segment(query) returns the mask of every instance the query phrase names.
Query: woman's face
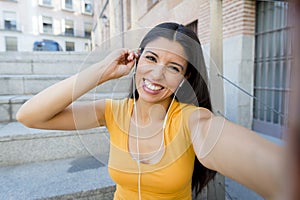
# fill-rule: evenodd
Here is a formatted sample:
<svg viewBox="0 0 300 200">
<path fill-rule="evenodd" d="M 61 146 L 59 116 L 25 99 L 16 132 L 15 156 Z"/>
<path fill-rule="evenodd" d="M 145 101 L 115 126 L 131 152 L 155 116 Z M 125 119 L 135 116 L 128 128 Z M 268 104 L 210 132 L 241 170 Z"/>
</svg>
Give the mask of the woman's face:
<svg viewBox="0 0 300 200">
<path fill-rule="evenodd" d="M 138 66 L 136 72 L 136 85 L 140 98 L 147 102 L 157 103 L 162 101 L 169 100 L 171 95 L 175 92 L 178 86 L 184 78 L 185 73 L 187 69 L 187 63 L 186 59 L 187 57 L 182 46 L 177 42 L 171 41 L 167 39 L 160 37 L 149 43 L 147 45 L 144 50 L 139 59 Z"/>
</svg>

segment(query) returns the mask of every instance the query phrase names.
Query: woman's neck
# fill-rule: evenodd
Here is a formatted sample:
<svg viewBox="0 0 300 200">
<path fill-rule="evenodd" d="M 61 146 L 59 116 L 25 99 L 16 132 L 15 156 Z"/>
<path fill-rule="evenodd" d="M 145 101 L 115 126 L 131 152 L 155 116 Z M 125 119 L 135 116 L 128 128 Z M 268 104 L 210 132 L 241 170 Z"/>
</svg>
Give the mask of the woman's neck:
<svg viewBox="0 0 300 200">
<path fill-rule="evenodd" d="M 137 118 L 138 122 L 137 123 L 141 126 L 145 126 L 149 124 L 150 123 L 158 123 L 164 121 L 168 108 L 170 104 L 171 100 L 169 99 L 166 100 L 161 102 L 155 103 L 146 102 L 141 99 L 138 99 L 136 102 L 136 108 L 137 114 L 136 118 L 135 117 L 136 114 L 134 110 L 133 113 L 133 119 Z"/>
</svg>

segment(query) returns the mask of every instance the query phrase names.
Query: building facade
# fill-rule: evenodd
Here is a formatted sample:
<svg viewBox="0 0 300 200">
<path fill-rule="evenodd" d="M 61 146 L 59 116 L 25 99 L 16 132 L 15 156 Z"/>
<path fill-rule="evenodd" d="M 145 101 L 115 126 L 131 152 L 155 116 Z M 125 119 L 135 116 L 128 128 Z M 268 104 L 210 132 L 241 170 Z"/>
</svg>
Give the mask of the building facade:
<svg viewBox="0 0 300 200">
<path fill-rule="evenodd" d="M 215 107 L 215 112 L 223 115 L 230 120 L 261 133 L 281 138 L 285 129 L 287 110 L 291 62 L 290 41 L 288 41 L 289 28 L 290 26 L 287 18 L 288 6 L 287 1 L 262 1 L 218 0 L 214 1 L 204 0 L 149 0 L 145 1 L 131 0 L 101 0 L 95 8 L 94 22 L 93 37 L 93 46 L 100 46 L 119 34 L 119 45 L 133 48 L 141 42 L 139 37 L 134 38 L 136 42 L 126 39 L 126 34 L 135 30 L 144 29 L 166 21 L 173 21 L 188 26 L 197 33 L 202 45 L 207 66 L 211 80 L 217 81 L 211 81 L 210 86 L 213 101 L 224 97 L 223 104 L 216 102 Z M 101 26 L 105 28 L 96 29 Z"/>
<path fill-rule="evenodd" d="M 93 19 L 93 7 L 92 0 L 0 0 L 0 51 L 33 51 L 33 45 L 35 41 L 52 40 L 58 43 L 61 47 L 63 51 L 87 51 L 91 50 L 91 34 Z"/>
</svg>

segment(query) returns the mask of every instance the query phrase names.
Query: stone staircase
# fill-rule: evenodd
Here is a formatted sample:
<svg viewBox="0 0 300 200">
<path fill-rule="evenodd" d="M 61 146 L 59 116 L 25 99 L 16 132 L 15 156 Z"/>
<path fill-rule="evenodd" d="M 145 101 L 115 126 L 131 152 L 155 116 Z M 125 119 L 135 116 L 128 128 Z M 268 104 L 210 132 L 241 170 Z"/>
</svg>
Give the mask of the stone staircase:
<svg viewBox="0 0 300 200">
<path fill-rule="evenodd" d="M 81 131 L 40 130 L 28 128 L 17 122 L 15 116 L 20 106 L 35 94 L 47 87 L 74 74 L 96 62 L 98 58 L 88 57 L 88 53 L 46 52 L 25 52 L 0 53 L 0 160 L 0 199 L 105 199 L 112 199 L 115 187 L 107 172 L 107 165 L 109 144 L 108 133 L 104 127 Z M 125 97 L 130 78 L 125 78 L 121 80 L 108 82 L 79 99 L 79 101 L 111 97 L 116 98 Z"/>
<path fill-rule="evenodd" d="M 3 87 L 0 87 L 0 122 L 8 122 L 15 121 L 15 114 L 21 105 L 35 94 L 49 86 L 74 74 L 82 70 L 100 60 L 96 55 L 90 55 L 86 53 L 75 53 L 77 52 L 70 53 L 62 52 L 64 53 L 50 52 L 47 53 L 43 52 L 31 52 L 23 53 L 14 52 L 10 53 L 0 53 L 0 85 Z M 130 79 L 128 76 L 119 80 L 107 82 L 83 97 L 81 99 L 89 100 L 92 98 L 119 97 L 126 96 Z"/>
</svg>

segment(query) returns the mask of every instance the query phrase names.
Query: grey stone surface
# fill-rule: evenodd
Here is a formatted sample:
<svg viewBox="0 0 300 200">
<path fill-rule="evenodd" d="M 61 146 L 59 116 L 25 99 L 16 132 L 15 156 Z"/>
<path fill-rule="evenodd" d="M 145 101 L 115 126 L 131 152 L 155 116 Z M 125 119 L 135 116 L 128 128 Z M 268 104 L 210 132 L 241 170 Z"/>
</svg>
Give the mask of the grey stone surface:
<svg viewBox="0 0 300 200">
<path fill-rule="evenodd" d="M 99 56 L 87 53 L 88 52 L 39 52 L 9 52 L 1 53 L 0 51 L 0 74 L 50 74 L 73 74 L 86 67 L 102 59 Z"/>
<path fill-rule="evenodd" d="M 15 165 L 33 162 L 37 162 L 60 159 L 75 157 L 89 156 L 92 155 L 100 159 L 105 162 L 107 162 L 109 143 L 108 134 L 106 128 L 99 128 L 80 131 L 61 131 L 57 130 L 55 131 L 34 129 L 28 128 L 19 123 L 15 122 L 16 123 L 9 123 L 0 127 L 0 166 Z"/>
<path fill-rule="evenodd" d="M 4 95 L 0 96 L 0 123 L 6 122 L 10 122 L 16 120 L 16 112 L 25 101 L 28 100 L 28 97 L 20 97 L 13 95 Z"/>
<path fill-rule="evenodd" d="M 0 123 L 7 122 L 11 122 L 16 121 L 16 114 L 21 105 L 31 98 L 34 95 L 1 95 L 0 98 Z M 90 92 L 78 99 L 78 101 L 91 101 L 101 99 L 109 98 L 113 98 L 117 99 L 126 97 L 128 96 L 128 92 L 117 92 L 113 93 L 108 91 L 106 92 L 97 93 L 93 93 L 93 91 Z"/>
<path fill-rule="evenodd" d="M 242 185 L 226 177 L 225 178 L 226 197 L 226 200 L 263 200 L 263 198 L 261 196 L 254 192 Z"/>
<path fill-rule="evenodd" d="M 0 84 L 6 86 L 0 88 L 0 95 L 25 95 L 36 94 L 49 86 L 66 78 L 70 76 L 67 75 L 0 75 Z M 128 92 L 130 87 L 131 78 L 126 78 L 118 80 L 113 80 L 105 83 L 99 86 L 94 90 L 91 91 L 91 93 L 117 93 Z M 75 87 L 76 90 L 76 84 Z"/>
<path fill-rule="evenodd" d="M 42 62 L 36 63 L 38 62 L 33 63 L 33 74 L 60 74 L 62 75 L 67 74 L 69 75 L 74 74 L 80 71 L 81 62 L 83 62 L 79 60 L 77 61 L 67 60 L 63 60 L 65 61 L 58 61 L 54 63 L 52 62 Z"/>
<path fill-rule="evenodd" d="M 7 122 L 15 121 L 16 119 L 16 113 L 17 111 L 23 103 L 29 99 L 29 96 L 25 96 L 9 95 L 0 95 L 0 123 Z"/>
<path fill-rule="evenodd" d="M 254 83 L 253 84 L 254 56 L 254 36 L 244 35 L 238 35 L 233 37 L 227 38 L 223 40 L 223 47 L 227 49 L 227 51 L 224 51 L 223 59 L 223 75 L 235 84 L 242 88 L 249 93 L 253 93 L 253 89 Z M 252 118 L 253 102 L 253 98 L 246 95 L 234 86 L 228 82 L 224 80 L 224 91 L 225 115 L 228 119 L 245 127 L 251 128 Z"/>
<path fill-rule="evenodd" d="M 22 76 L 18 75 L 0 75 L 0 85 L 3 87 L 0 87 L 0 95 L 10 95 L 23 94 L 24 91 L 23 80 Z"/>
<path fill-rule="evenodd" d="M 36 94 L 46 88 L 68 77 L 67 75 L 26 75 L 28 76 L 24 76 L 23 80 L 24 84 L 24 92 L 20 94 Z M 15 94 L 17 93 L 12 93 Z"/>
<path fill-rule="evenodd" d="M 1 104 L 0 102 L 0 122 L 6 122 L 11 120 L 11 114 L 10 105 L 7 103 Z"/>
<path fill-rule="evenodd" d="M 47 60 L 47 62 L 54 62 L 58 60 L 85 60 L 87 56 L 89 56 L 90 52 L 0 52 L 0 62 L 12 62 L 10 61 L 17 62 L 36 62 L 43 61 Z"/>
<path fill-rule="evenodd" d="M 0 74 L 31 74 L 32 72 L 32 67 L 31 62 L 21 62 L 23 63 L 18 62 L 14 62 L 10 61 L 2 62 L 0 60 Z"/>
<path fill-rule="evenodd" d="M 28 200 L 39 199 L 97 199 L 93 197 L 101 197 L 102 194 L 106 199 L 110 199 L 114 190 L 114 183 L 109 176 L 106 166 L 92 157 L 86 157 L 82 158 L 78 158 L 59 160 L 48 162 L 27 164 L 27 165 L 3 167 L 0 168 L 0 200 L 15 200 L 24 199 Z"/>
<path fill-rule="evenodd" d="M 87 191 L 81 192 L 65 195 L 48 198 L 44 198 L 41 200 L 68 200 L 72 199 L 81 200 L 113 200 L 115 190 L 115 186 L 108 186 L 110 187 L 101 188 L 94 190 Z"/>
</svg>

